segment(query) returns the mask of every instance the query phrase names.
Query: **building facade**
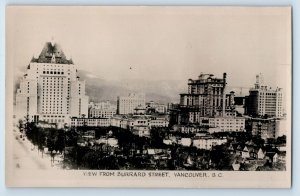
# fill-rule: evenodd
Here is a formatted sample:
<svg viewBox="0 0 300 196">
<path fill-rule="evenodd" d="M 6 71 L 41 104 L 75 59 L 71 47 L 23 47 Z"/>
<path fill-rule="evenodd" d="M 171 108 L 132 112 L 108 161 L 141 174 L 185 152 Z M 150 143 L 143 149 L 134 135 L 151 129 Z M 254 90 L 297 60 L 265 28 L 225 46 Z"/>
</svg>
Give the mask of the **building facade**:
<svg viewBox="0 0 300 196">
<path fill-rule="evenodd" d="M 80 81 L 77 70 L 77 66 L 73 63 L 72 59 L 67 59 L 59 44 L 55 43 L 47 42 L 41 52 L 38 58 L 32 58 L 23 77 L 20 82 L 20 86 L 17 90 L 16 97 L 16 117 L 23 120 L 25 116 L 31 121 L 40 121 L 52 123 L 70 123 L 70 117 L 80 117 L 83 115 L 88 115 L 88 96 L 85 95 L 85 81 Z"/>
<path fill-rule="evenodd" d="M 112 109 L 102 109 L 90 108 L 89 111 L 89 118 L 109 118 L 113 117 L 116 113 L 116 110 Z"/>
<path fill-rule="evenodd" d="M 188 93 L 180 94 L 180 103 L 177 109 L 178 117 L 177 123 L 180 124 L 197 123 L 201 117 L 231 116 L 235 116 L 234 103 L 234 92 L 230 92 L 230 94 L 225 94 L 226 82 L 226 73 L 223 74 L 223 78 L 216 78 L 211 74 L 203 74 L 201 73 L 197 80 L 188 79 Z"/>
<path fill-rule="evenodd" d="M 92 101 L 89 105 L 89 118 L 109 118 L 113 117 L 116 113 L 116 109 L 115 105 L 113 105 L 108 101 L 104 101 L 106 102 L 92 103 Z"/>
<path fill-rule="evenodd" d="M 145 108 L 145 94 L 143 93 L 131 93 L 127 96 L 119 96 L 117 99 L 117 114 L 133 114 L 135 113 L 135 109 L 139 107 L 140 108 Z"/>
<path fill-rule="evenodd" d="M 211 137 L 207 136 L 209 137 L 194 137 L 192 141 L 193 144 L 192 145 L 197 148 L 200 149 L 210 150 L 215 146 L 224 144 L 228 141 L 227 140 L 226 138 L 215 138 Z"/>
<path fill-rule="evenodd" d="M 149 114 L 150 113 L 152 112 L 152 111 L 156 113 L 164 114 L 167 113 L 167 105 L 154 102 L 155 101 L 151 101 L 146 103 L 146 108 Z"/>
<path fill-rule="evenodd" d="M 270 117 L 282 117 L 283 115 L 283 93 L 281 88 L 272 89 L 265 85 L 264 86 L 263 76 L 264 75 L 260 74 L 256 76 L 256 80 L 255 87 L 249 90 L 249 96 L 246 97 L 246 114 L 254 116 L 262 116 L 267 115 Z"/>
<path fill-rule="evenodd" d="M 176 126 L 175 130 L 178 130 L 183 133 L 197 133 L 205 131 L 208 131 L 209 133 L 222 132 L 243 132 L 245 131 L 246 121 L 244 117 L 201 117 L 199 123 L 200 124 L 194 125 L 196 124 L 182 125 Z"/>
<path fill-rule="evenodd" d="M 278 120 L 274 118 L 263 119 L 261 118 L 251 118 L 247 119 L 247 130 L 248 130 L 254 135 L 260 136 L 262 139 L 266 140 L 270 138 L 276 139 L 278 136 L 282 136 L 284 134 L 280 134 L 281 130 L 280 125 L 280 123 L 284 122 L 284 120 Z"/>
<path fill-rule="evenodd" d="M 209 118 L 209 127 L 210 127 L 209 131 L 210 133 L 215 132 L 241 132 L 245 131 L 245 118 L 243 117 L 216 117 L 214 118 Z"/>
<path fill-rule="evenodd" d="M 135 115 L 131 116 L 114 116 L 111 120 L 111 126 L 118 127 L 126 129 L 132 129 L 136 127 L 144 126 L 149 128 L 150 129 L 156 127 L 168 127 L 169 125 L 169 120 L 167 116 L 159 116 L 141 115 Z"/>
<path fill-rule="evenodd" d="M 71 127 L 109 127 L 111 124 L 111 119 L 105 118 L 72 118 L 71 121 Z"/>
</svg>

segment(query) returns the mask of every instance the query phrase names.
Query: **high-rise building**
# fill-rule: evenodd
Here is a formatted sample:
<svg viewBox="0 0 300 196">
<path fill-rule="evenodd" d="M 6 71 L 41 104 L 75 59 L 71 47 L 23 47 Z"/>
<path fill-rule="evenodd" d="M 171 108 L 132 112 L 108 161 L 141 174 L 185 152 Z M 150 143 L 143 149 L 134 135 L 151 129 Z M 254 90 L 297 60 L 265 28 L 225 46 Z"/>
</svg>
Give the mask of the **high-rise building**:
<svg viewBox="0 0 300 196">
<path fill-rule="evenodd" d="M 234 105 L 234 92 L 230 92 L 230 94 L 225 94 L 226 80 L 226 73 L 223 74 L 223 78 L 216 78 L 211 74 L 203 74 L 201 73 L 197 80 L 188 79 L 188 93 L 180 94 L 180 103 L 178 107 L 178 124 L 197 123 L 203 118 L 200 117 L 211 117 L 222 116 L 224 117 L 229 116 L 235 116 Z"/>
<path fill-rule="evenodd" d="M 283 93 L 281 88 L 278 88 L 274 89 L 270 88 L 264 84 L 263 76 L 264 75 L 260 74 L 256 76 L 256 82 L 253 88 L 249 90 L 249 96 L 246 97 L 245 110 L 246 108 L 246 114 L 251 115 L 257 116 L 262 116 L 267 115 L 273 117 L 282 117 L 283 115 Z"/>
<path fill-rule="evenodd" d="M 16 116 L 20 119 L 24 119 L 26 117 L 32 121 L 42 121 L 50 123 L 70 123 L 70 117 L 80 117 L 88 115 L 88 96 L 85 95 L 85 81 L 80 81 L 77 70 L 77 66 L 73 63 L 72 59 L 67 59 L 59 44 L 55 43 L 47 42 L 41 52 L 38 58 L 32 58 L 28 66 L 25 74 L 21 80 L 19 89 L 17 89 L 16 98 Z"/>
<path fill-rule="evenodd" d="M 145 94 L 143 93 L 131 93 L 127 96 L 119 96 L 117 99 L 117 114 L 133 114 L 135 113 L 135 109 L 140 108 L 144 108 L 145 110 Z"/>
</svg>

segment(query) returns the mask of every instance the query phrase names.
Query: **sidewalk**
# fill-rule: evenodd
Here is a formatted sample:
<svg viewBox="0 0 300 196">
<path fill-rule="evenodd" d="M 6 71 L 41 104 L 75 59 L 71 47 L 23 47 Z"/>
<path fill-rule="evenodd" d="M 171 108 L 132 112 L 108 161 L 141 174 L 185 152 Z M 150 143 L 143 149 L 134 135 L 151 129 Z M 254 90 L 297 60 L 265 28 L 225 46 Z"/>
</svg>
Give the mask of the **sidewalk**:
<svg viewBox="0 0 300 196">
<path fill-rule="evenodd" d="M 20 138 L 21 133 L 17 131 L 14 134 L 15 145 L 14 150 L 14 156 L 13 156 L 16 163 L 16 169 L 38 169 L 53 170 L 57 170 L 62 169 L 62 158 L 58 157 L 62 155 L 56 155 L 54 158 L 54 164 L 52 160 L 51 162 L 51 158 L 50 154 L 43 153 L 39 151 L 37 147 L 34 147 L 32 143 L 25 137 Z M 18 139 L 15 138 L 17 137 Z"/>
</svg>

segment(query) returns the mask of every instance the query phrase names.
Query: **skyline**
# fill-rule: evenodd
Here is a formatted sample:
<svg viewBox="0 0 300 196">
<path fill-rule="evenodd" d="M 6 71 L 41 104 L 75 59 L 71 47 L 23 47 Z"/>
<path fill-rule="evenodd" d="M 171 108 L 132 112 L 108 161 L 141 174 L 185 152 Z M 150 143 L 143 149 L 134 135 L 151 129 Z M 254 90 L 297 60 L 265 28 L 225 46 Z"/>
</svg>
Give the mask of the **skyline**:
<svg viewBox="0 0 300 196">
<path fill-rule="evenodd" d="M 61 45 L 68 58 L 72 57 L 79 70 L 84 70 L 91 73 L 91 77 L 98 77 L 105 80 L 147 80 L 151 81 L 168 80 L 176 80 L 185 82 L 190 78 L 196 78 L 201 72 L 210 73 L 220 77 L 224 71 L 228 74 L 228 86 L 251 87 L 255 81 L 255 74 L 264 73 L 266 83 L 274 88 L 279 87 L 284 88 L 290 84 L 281 76 L 285 72 L 288 77 L 291 71 L 289 50 L 291 45 L 289 38 L 291 29 L 282 27 L 288 25 L 289 17 L 288 12 L 274 8 L 246 9 L 235 9 L 230 15 L 231 9 L 222 7 L 201 8 L 183 7 L 188 10 L 190 14 L 180 15 L 176 7 L 166 10 L 162 7 L 151 8 L 147 7 L 140 9 L 133 7 L 128 8 L 110 7 L 94 8 L 88 7 L 88 14 L 79 13 L 76 7 L 69 9 L 68 14 L 63 14 L 63 8 L 47 8 L 33 9 L 30 13 L 26 9 L 20 10 L 16 9 L 11 21 L 7 26 L 7 32 L 12 39 L 7 39 L 8 45 L 15 46 L 11 56 L 19 56 L 17 59 L 7 58 L 7 63 L 17 68 L 18 75 L 30 61 L 33 56 L 37 57 L 42 48 L 44 43 L 52 39 Z M 35 38 L 35 42 L 28 42 L 33 34 Z M 63 19 L 58 19 L 61 15 Z"/>
<path fill-rule="evenodd" d="M 247 183 L 247 186 L 286 187 L 290 186 L 292 129 L 291 124 L 292 50 L 291 45 L 291 7 L 212 7 L 208 6 L 150 7 L 64 7 L 8 6 L 6 12 L 6 106 L 7 126 L 6 143 L 7 185 L 29 184 L 43 176 L 43 183 L 50 184 L 59 180 L 74 184 L 68 173 L 80 171 L 83 178 L 89 177 L 89 172 L 96 172 L 94 176 L 98 176 L 98 170 L 111 173 L 112 182 L 118 182 L 119 171 L 124 172 L 123 181 L 135 173 L 144 173 L 143 183 L 162 182 L 159 177 L 169 177 L 163 181 L 182 185 L 191 183 L 197 186 L 205 186 L 197 174 L 206 176 L 209 183 L 218 176 L 230 184 Z M 100 173 L 95 186 L 107 182 Z M 76 176 L 77 184 L 82 182 L 80 176 Z M 271 177 L 272 183 L 263 184 Z M 27 178 L 27 172 L 34 174 Z M 146 93 L 132 95 L 128 93 Z M 244 95 L 238 92 L 243 89 Z M 63 171 L 64 177 L 59 176 Z"/>
</svg>

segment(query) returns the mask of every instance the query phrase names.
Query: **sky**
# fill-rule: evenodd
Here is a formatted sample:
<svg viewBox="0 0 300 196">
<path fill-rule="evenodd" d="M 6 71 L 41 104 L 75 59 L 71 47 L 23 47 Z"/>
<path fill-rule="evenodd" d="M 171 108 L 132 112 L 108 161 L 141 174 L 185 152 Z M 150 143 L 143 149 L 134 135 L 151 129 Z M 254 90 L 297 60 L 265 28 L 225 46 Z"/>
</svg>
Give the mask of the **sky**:
<svg viewBox="0 0 300 196">
<path fill-rule="evenodd" d="M 16 7 L 7 9 L 7 21 L 6 26 L 7 66 L 14 66 L 16 75 L 28 65 L 32 56 L 37 57 L 41 51 L 45 42 L 53 40 L 61 45 L 67 57 L 71 57 L 78 68 L 90 72 L 94 76 L 109 80 L 124 80 L 128 79 L 147 80 L 180 80 L 186 82 L 188 78 L 196 79 L 201 72 L 213 74 L 218 77 L 222 77 L 223 72 L 227 73 L 229 86 L 250 87 L 254 85 L 256 73 L 264 73 L 265 83 L 273 87 L 279 86 L 284 88 L 290 84 L 288 80 L 291 70 L 291 24 L 289 8 L 243 7 L 141 7 L 46 7 L 32 8 Z"/>
</svg>

